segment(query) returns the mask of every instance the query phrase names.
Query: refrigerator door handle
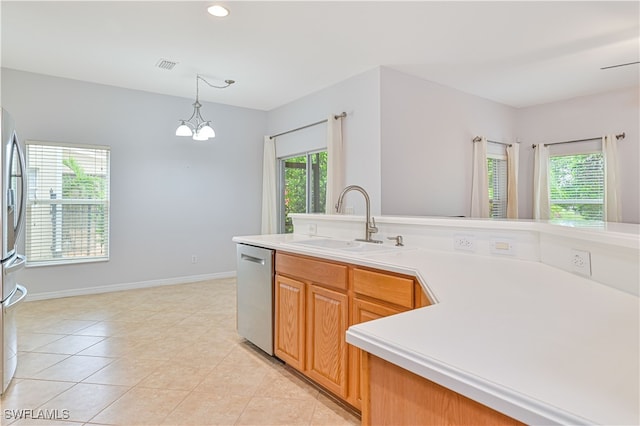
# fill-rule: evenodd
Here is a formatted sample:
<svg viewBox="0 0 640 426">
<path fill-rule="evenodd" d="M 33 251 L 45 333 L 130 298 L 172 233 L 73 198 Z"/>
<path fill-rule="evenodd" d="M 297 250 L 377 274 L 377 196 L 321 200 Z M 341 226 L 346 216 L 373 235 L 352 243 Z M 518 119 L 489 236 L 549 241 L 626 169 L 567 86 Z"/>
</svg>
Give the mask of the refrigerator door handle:
<svg viewBox="0 0 640 426">
<path fill-rule="evenodd" d="M 15 272 L 21 269 L 25 266 L 26 258 L 24 255 L 18 254 L 13 257 L 12 261 L 7 264 L 4 269 L 5 276 L 6 275 L 7 275 Z"/>
<path fill-rule="evenodd" d="M 18 216 L 15 228 L 15 235 L 16 241 L 23 222 L 25 218 L 26 200 L 27 195 L 26 188 L 26 166 L 25 159 L 17 138 L 16 134 L 14 132 L 13 139 L 13 143 L 15 147 L 18 154 L 19 165 L 20 169 L 20 174 L 17 176 L 20 176 L 21 187 L 20 202 Z"/>
<path fill-rule="evenodd" d="M 8 302 L 4 308 L 5 312 L 13 308 L 22 301 L 26 297 L 28 293 L 27 289 L 23 286 L 19 284 L 16 285 L 16 290 L 9 298 Z M 21 296 L 15 300 L 11 300 L 13 297 L 17 292 L 21 292 Z"/>
</svg>

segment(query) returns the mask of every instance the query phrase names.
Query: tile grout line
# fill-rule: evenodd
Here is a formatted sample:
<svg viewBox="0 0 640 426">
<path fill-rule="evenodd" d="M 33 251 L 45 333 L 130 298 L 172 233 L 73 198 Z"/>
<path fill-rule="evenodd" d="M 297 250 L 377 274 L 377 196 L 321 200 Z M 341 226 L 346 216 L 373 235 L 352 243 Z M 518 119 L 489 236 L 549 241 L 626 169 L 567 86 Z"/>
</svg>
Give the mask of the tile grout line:
<svg viewBox="0 0 640 426">
<path fill-rule="evenodd" d="M 246 350 L 252 348 L 238 336 L 232 320 L 236 312 L 228 307 L 235 299 L 235 285 L 227 280 L 223 284 L 213 280 L 203 285 L 188 285 L 193 292 L 178 303 L 175 312 L 169 312 L 166 323 L 162 321 L 164 309 L 147 309 L 149 305 L 164 306 L 173 300 L 171 292 L 145 288 L 140 291 L 120 292 L 117 297 L 128 296 L 125 311 L 122 303 L 118 303 L 119 312 L 125 315 L 139 306 L 139 301 L 144 301 L 147 318 L 137 318 L 135 313 L 124 320 L 115 313 L 115 302 L 112 308 L 114 313 L 101 320 L 84 320 L 83 315 L 92 316 L 92 309 L 103 308 L 102 315 L 108 315 L 112 298 L 81 296 L 88 305 L 86 313 L 76 311 L 70 315 L 76 318 L 60 319 L 56 324 L 66 321 L 87 321 L 92 323 L 70 333 L 47 333 L 28 331 L 37 334 L 59 334 L 63 336 L 49 344 L 69 336 L 102 338 L 100 340 L 72 354 L 51 354 L 67 356 L 63 359 L 33 374 L 38 374 L 72 357 L 103 358 L 110 362 L 82 379 L 74 381 L 63 381 L 27 378 L 26 380 L 65 383 L 71 386 L 38 405 L 43 408 L 54 399 L 82 384 L 127 388 L 123 393 L 93 414 L 91 418 L 83 423 L 89 425 L 103 413 L 107 423 L 126 421 L 119 412 L 114 419 L 105 411 L 109 409 L 120 411 L 125 406 L 113 407 L 128 395 L 131 401 L 121 402 L 128 405 L 136 400 L 137 395 L 131 395 L 132 391 L 150 390 L 159 391 L 173 407 L 166 414 L 158 413 L 159 422 L 165 422 L 180 409 L 187 399 L 206 408 L 211 396 L 205 396 L 210 393 L 225 398 L 224 382 L 212 381 L 202 388 L 206 392 L 196 391 L 215 370 L 221 377 L 226 369 L 250 369 L 254 362 L 259 362 L 259 369 L 264 369 L 261 382 L 268 386 L 270 376 L 288 378 L 285 374 L 287 367 L 260 353 Z M 86 380 L 117 362 L 125 360 L 158 363 L 134 384 L 98 383 Z M 188 364 L 193 361 L 195 371 L 190 379 L 172 382 L 171 375 L 162 375 L 162 370 L 169 370 L 176 362 Z M 258 386 L 249 393 L 238 397 L 237 405 L 234 411 L 238 413 L 234 423 L 240 425 L 242 416 L 247 414 L 252 400 L 260 397 Z M 310 414 L 309 421 L 303 424 L 311 424 L 315 415 L 320 409 L 320 393 L 316 393 L 305 409 Z M 43 304 L 38 307 L 38 311 L 47 311 L 42 317 L 46 322 L 46 314 L 55 315 L 55 307 L 65 305 L 52 303 L 48 305 Z M 268 398 L 303 401 L 307 399 L 275 392 Z M 110 327 L 116 334 L 105 335 L 77 334 L 96 326 L 97 333 L 103 334 Z M 178 353 L 189 349 L 192 344 L 198 344 L 198 350 L 192 355 Z M 216 347 L 213 354 L 206 351 L 207 345 L 225 345 Z M 196 331 L 193 335 L 182 331 L 189 331 L 189 325 L 193 325 Z M 41 330 L 34 319 L 29 328 Z M 191 315 L 184 315 L 184 309 L 191 309 Z M 153 327 L 145 329 L 145 322 L 152 323 Z M 81 354 L 92 349 L 96 349 L 93 354 Z M 190 389 L 179 389 L 184 382 Z M 152 378 L 145 386 L 145 381 L 157 374 L 159 378 Z M 191 374 L 193 370 L 186 368 L 183 373 Z M 39 354 L 48 352 L 23 351 L 29 353 Z M 169 358 L 164 358 L 165 350 L 175 352 L 166 354 Z M 181 392 L 173 395 L 165 390 Z M 210 286 L 211 282 L 224 285 Z M 101 343 L 105 348 L 94 348 Z M 113 345 L 115 349 L 109 349 L 107 345 Z M 176 383 L 175 389 L 168 383 Z M 190 406 L 185 404 L 184 409 L 189 410 Z M 351 422 L 345 416 L 345 423 Z M 138 353 L 145 354 L 140 359 Z M 167 339 L 166 347 L 162 344 Z"/>
</svg>

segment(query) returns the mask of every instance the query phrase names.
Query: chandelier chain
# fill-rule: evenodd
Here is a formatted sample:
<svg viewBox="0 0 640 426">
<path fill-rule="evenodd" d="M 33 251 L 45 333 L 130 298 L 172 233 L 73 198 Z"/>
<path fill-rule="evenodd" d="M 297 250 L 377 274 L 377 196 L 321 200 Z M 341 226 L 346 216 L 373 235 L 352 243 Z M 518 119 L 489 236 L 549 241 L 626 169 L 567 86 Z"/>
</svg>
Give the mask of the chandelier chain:
<svg viewBox="0 0 640 426">
<path fill-rule="evenodd" d="M 222 86 L 218 86 L 213 84 L 209 82 L 201 76 L 199 75 L 197 75 L 197 79 L 201 80 L 208 85 L 213 88 L 223 89 L 226 88 L 235 83 L 235 81 L 229 79 L 225 80 L 226 85 Z"/>
<path fill-rule="evenodd" d="M 214 88 L 223 89 L 236 82 L 233 80 L 225 80 L 226 86 L 218 86 L 210 83 L 200 75 L 196 74 L 196 98 L 193 104 L 194 109 L 190 118 L 186 120 L 179 120 L 180 124 L 176 130 L 176 136 L 192 136 L 194 140 L 206 140 L 215 137 L 215 132 L 211 126 L 211 121 L 204 119 L 201 114 L 200 109 L 202 106 L 199 101 L 199 80 L 201 80 L 209 86 Z"/>
</svg>

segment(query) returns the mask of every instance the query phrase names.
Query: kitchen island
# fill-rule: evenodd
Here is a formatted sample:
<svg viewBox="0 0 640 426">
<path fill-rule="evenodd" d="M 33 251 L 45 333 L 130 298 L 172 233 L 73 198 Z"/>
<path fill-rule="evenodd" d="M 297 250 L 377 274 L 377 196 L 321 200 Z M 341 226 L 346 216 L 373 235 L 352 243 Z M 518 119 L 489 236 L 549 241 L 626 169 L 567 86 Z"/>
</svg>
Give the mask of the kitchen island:
<svg viewBox="0 0 640 426">
<path fill-rule="evenodd" d="M 639 309 L 638 296 L 537 261 L 501 256 L 476 255 L 450 250 L 437 250 L 409 244 L 403 248 L 388 246 L 386 250 L 352 251 L 305 245 L 296 242 L 317 238 L 306 235 L 270 235 L 233 238 L 237 242 L 267 247 L 283 252 L 294 253 L 414 276 L 434 304 L 430 306 L 351 326 L 346 333 L 346 341 L 378 358 L 517 420 L 530 424 L 636 424 L 640 423 L 639 360 Z M 636 235 L 620 233 L 620 245 L 627 255 L 637 254 Z M 617 236 L 608 234 L 607 244 L 616 246 Z M 557 233 L 572 232 L 563 227 Z M 603 241 L 597 234 L 594 240 Z M 528 229 L 538 224 L 527 224 Z"/>
</svg>

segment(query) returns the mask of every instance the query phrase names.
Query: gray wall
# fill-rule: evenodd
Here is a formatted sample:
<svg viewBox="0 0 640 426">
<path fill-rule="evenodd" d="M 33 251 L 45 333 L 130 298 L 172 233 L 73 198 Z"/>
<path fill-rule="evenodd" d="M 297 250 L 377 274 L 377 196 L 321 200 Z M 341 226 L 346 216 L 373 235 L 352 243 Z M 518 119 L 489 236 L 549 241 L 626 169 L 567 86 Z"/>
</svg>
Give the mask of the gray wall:
<svg viewBox="0 0 640 426">
<path fill-rule="evenodd" d="M 260 230 L 262 143 L 266 128 L 266 112 L 205 102 L 201 111 L 205 117 L 212 119 L 217 137 L 204 143 L 174 135 L 178 119 L 188 117 L 192 111 L 191 100 L 4 69 L 2 73 L 2 106 L 13 115 L 21 139 L 111 146 L 111 256 L 110 261 L 77 265 L 27 268 L 19 276 L 34 295 L 55 292 L 77 293 L 86 288 L 113 285 L 139 285 L 178 282 L 229 274 L 235 271 L 235 249 L 231 239 L 234 235 L 258 234 Z M 198 263 L 191 264 L 191 255 L 198 256 Z"/>
<path fill-rule="evenodd" d="M 522 218 L 532 218 L 533 161 L 532 143 L 555 142 L 600 137 L 606 134 L 626 133 L 626 138 L 618 143 L 622 189 L 622 222 L 640 223 L 640 87 L 633 87 L 616 91 L 530 107 L 517 110 L 517 128 L 520 139 L 526 142 L 521 148 L 520 175 L 520 192 L 519 205 Z M 565 150 L 576 147 L 580 144 L 568 144 L 552 148 Z M 590 147 L 594 149 L 601 149 L 601 143 L 592 143 Z"/>
<path fill-rule="evenodd" d="M 515 140 L 515 112 L 513 108 L 387 68 L 381 68 L 381 139 L 382 213 L 388 215 L 449 216 L 470 216 L 470 211 L 473 138 L 478 135 L 484 136 L 491 140 L 510 142 Z"/>
<path fill-rule="evenodd" d="M 533 143 L 578 139 L 625 131 L 628 137 L 620 143 L 623 201 L 623 221 L 640 224 L 639 155 L 638 131 L 640 127 L 639 87 L 520 109 L 510 107 L 381 66 L 268 112 L 268 127 L 271 134 L 319 120 L 331 112 L 347 111 L 349 115 L 344 121 L 344 141 L 346 149 L 347 184 L 361 184 L 371 194 L 373 214 L 424 216 L 469 216 L 471 192 L 472 138 L 477 135 L 504 142 L 520 141 L 519 208 L 520 219 L 532 218 Z M 325 130 L 324 125 L 280 138 L 280 143 L 287 151 L 306 144 L 321 143 Z M 356 206 L 355 214 L 363 214 L 360 196 L 355 195 L 347 201 Z"/>
<path fill-rule="evenodd" d="M 318 92 L 309 95 L 268 112 L 269 134 L 275 134 L 327 118 L 331 114 L 338 114 L 344 111 L 349 115 L 343 120 L 343 136 L 345 169 L 345 185 L 355 184 L 364 187 L 371 197 L 371 209 L 373 214 L 379 214 L 381 210 L 380 143 L 380 103 L 379 90 L 380 80 L 379 67 L 343 81 Z M 276 139 L 277 151 L 294 152 L 297 145 L 303 150 L 307 147 L 307 143 L 320 140 L 326 148 L 326 125 L 320 125 L 313 128 L 284 136 Z M 364 214 L 364 203 L 361 195 L 353 193 L 346 196 L 345 207 L 353 207 L 356 214 Z"/>
</svg>

